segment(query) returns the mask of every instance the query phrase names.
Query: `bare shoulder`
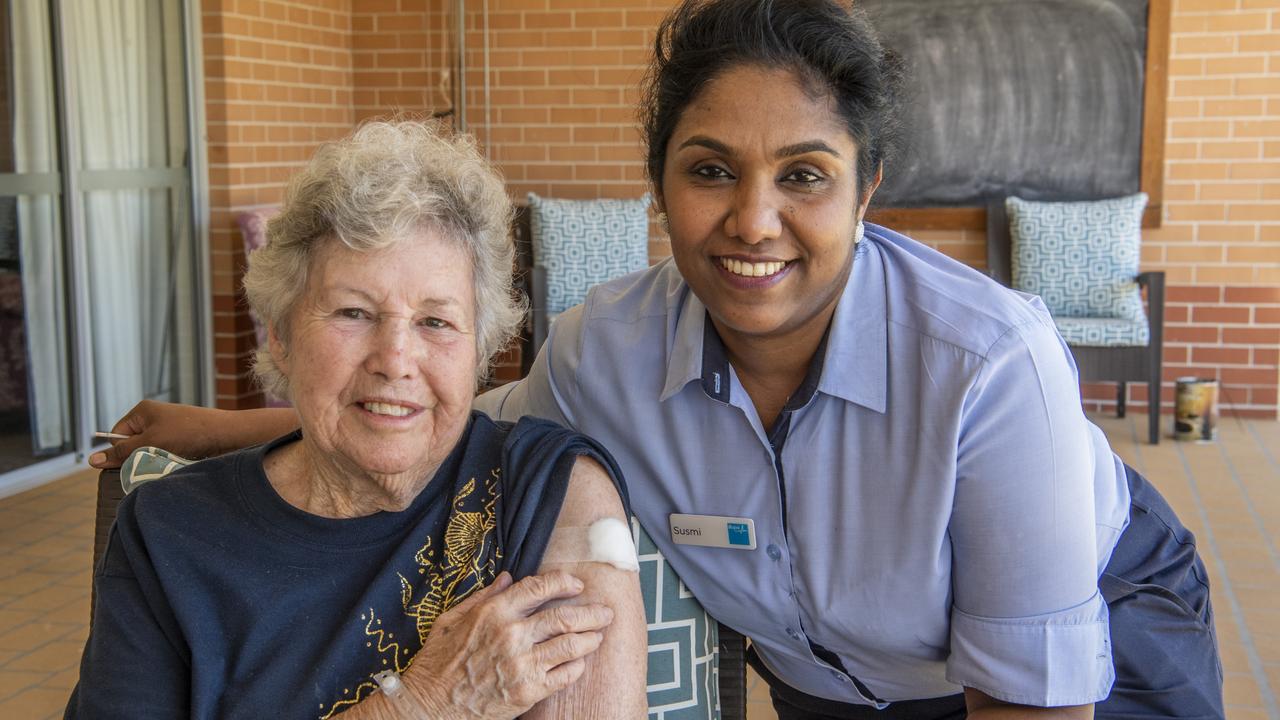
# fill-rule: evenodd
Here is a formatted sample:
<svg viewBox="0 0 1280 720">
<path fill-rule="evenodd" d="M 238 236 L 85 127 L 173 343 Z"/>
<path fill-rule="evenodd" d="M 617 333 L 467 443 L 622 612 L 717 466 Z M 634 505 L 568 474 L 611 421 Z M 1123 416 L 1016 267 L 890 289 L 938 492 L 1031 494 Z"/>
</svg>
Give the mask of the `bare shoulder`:
<svg viewBox="0 0 1280 720">
<path fill-rule="evenodd" d="M 622 503 L 614 482 L 608 471 L 595 458 L 579 455 L 572 468 L 568 489 L 556 524 L 564 526 L 585 526 L 604 518 L 611 517 L 626 521 Z"/>
</svg>

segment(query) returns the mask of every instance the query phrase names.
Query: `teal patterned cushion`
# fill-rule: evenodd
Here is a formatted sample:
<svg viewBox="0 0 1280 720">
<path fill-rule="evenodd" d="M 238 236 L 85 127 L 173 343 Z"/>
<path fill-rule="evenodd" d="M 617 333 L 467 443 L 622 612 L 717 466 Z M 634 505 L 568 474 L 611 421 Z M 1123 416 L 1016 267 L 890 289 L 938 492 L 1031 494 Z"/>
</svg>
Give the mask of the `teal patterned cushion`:
<svg viewBox="0 0 1280 720">
<path fill-rule="evenodd" d="M 721 717 L 718 686 L 719 658 L 718 624 L 706 612 L 684 585 L 637 521 L 633 517 L 631 522 L 639 559 L 641 587 L 648 629 L 648 667 L 647 684 L 649 715 L 653 720 L 717 720 Z M 134 451 L 121 467 L 121 480 L 126 494 L 145 482 L 156 480 L 192 462 L 157 448 L 145 447 Z"/>
<path fill-rule="evenodd" d="M 120 478 L 123 492 L 127 495 L 142 484 L 159 479 L 178 469 L 194 462 L 155 447 L 145 446 L 136 449 L 127 457 L 120 469 Z"/>
<path fill-rule="evenodd" d="M 1136 278 L 1138 273 L 1141 220 L 1147 201 L 1147 194 L 1140 194 L 1108 200 L 1085 202 L 1031 202 L 1011 197 L 1006 200 L 1012 243 L 1011 261 L 1013 286 L 1021 290 L 1039 295 L 1055 318 L 1099 318 L 1118 319 L 1143 326 L 1142 337 L 1146 336 L 1146 319 Z"/>
<path fill-rule="evenodd" d="M 684 585 L 637 521 L 632 517 L 633 533 L 636 537 L 640 568 L 640 579 L 648 629 L 648 661 L 647 682 L 649 717 L 654 720 L 717 720 L 721 717 L 719 701 L 719 643 L 717 622 L 711 618 Z"/>
<path fill-rule="evenodd" d="M 1068 344 L 1077 346 L 1118 347 L 1147 346 L 1150 340 L 1149 325 L 1145 322 L 1134 322 L 1122 319 L 1104 318 L 1059 318 L 1053 318 L 1059 333 Z"/>
<path fill-rule="evenodd" d="M 534 263 L 546 271 L 546 312 L 550 318 L 583 301 L 589 288 L 604 281 L 648 267 L 648 209 L 650 202 L 648 193 L 637 200 L 596 200 L 590 201 L 546 199 L 530 193 L 529 198 Z"/>
</svg>

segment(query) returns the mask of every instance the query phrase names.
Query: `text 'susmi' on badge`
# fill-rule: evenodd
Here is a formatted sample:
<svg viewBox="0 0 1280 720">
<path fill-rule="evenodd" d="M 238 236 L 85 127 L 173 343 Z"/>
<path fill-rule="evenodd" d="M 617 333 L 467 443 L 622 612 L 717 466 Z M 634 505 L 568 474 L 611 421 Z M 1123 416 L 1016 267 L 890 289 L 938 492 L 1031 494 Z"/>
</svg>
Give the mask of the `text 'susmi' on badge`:
<svg viewBox="0 0 1280 720">
<path fill-rule="evenodd" d="M 685 514 L 669 514 L 671 538 L 677 544 L 731 549 L 752 550 L 756 548 L 756 540 L 753 521 L 749 518 Z"/>
</svg>

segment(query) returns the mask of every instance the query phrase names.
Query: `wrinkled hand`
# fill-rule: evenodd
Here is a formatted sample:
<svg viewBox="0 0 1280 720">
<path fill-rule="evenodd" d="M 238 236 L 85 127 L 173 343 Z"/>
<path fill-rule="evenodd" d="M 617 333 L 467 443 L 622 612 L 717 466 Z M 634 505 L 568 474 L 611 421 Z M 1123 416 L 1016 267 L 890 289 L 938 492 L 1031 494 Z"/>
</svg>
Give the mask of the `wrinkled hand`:
<svg viewBox="0 0 1280 720">
<path fill-rule="evenodd" d="M 135 406 L 111 428 L 111 432 L 132 436 L 122 440 L 111 440 L 111 447 L 90 456 L 89 464 L 98 468 L 118 468 L 134 449 L 145 446 L 158 447 L 189 459 L 199 459 L 216 455 L 221 451 L 216 441 L 215 420 L 222 412 L 214 409 L 144 400 Z"/>
<path fill-rule="evenodd" d="M 555 572 L 528 577 L 515 584 L 505 571 L 491 585 L 439 617 L 412 667 L 403 677 L 406 688 L 420 701 L 430 718 L 504 719 L 517 717 L 535 704 L 576 681 L 585 669 L 584 658 L 601 646 L 603 629 L 613 620 L 613 610 L 602 604 L 543 606 L 550 601 L 572 598 L 584 589 L 581 581 L 567 573 Z"/>
</svg>

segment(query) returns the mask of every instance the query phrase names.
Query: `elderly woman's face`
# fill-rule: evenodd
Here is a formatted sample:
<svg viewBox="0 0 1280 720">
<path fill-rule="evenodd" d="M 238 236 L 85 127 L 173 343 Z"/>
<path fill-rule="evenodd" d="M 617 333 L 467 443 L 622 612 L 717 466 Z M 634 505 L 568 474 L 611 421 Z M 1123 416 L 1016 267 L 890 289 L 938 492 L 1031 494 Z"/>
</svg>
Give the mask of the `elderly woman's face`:
<svg viewBox="0 0 1280 720">
<path fill-rule="evenodd" d="M 357 252 L 337 241 L 327 241 L 311 261 L 307 286 L 294 311 L 286 350 L 273 340 L 272 351 L 288 379 L 307 443 L 323 458 L 347 472 L 376 476 L 428 477 L 449 453 L 467 424 L 476 381 L 475 299 L 470 258 L 458 244 L 445 239 L 433 230 L 423 230 L 381 251 Z"/>
<path fill-rule="evenodd" d="M 795 330 L 827 322 L 850 272 L 855 228 L 866 206 L 857 199 L 857 146 L 828 96 L 813 97 L 791 72 L 751 66 L 733 67 L 710 82 L 684 110 L 668 144 L 660 200 L 668 216 L 674 260 L 695 294 L 703 301 L 722 332 L 782 337 Z"/>
</svg>

